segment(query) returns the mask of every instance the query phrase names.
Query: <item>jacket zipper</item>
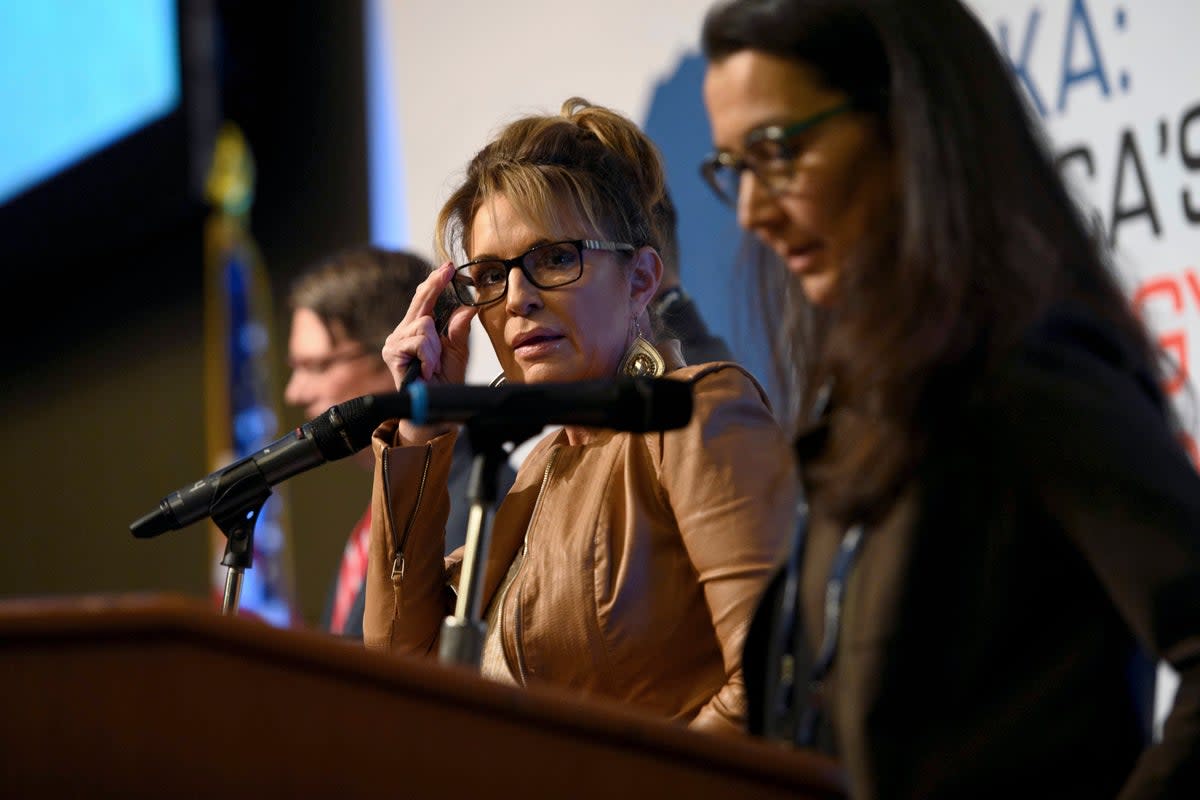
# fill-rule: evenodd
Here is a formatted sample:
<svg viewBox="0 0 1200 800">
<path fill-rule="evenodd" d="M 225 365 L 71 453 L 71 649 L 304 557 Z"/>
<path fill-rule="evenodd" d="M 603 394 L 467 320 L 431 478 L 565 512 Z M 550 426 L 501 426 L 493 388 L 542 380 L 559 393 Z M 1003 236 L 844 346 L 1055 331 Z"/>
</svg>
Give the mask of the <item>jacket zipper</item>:
<svg viewBox="0 0 1200 800">
<path fill-rule="evenodd" d="M 391 573 L 391 578 L 394 583 L 404 578 L 405 570 L 404 548 L 415 523 L 415 519 L 420 508 L 431 462 L 432 454 L 432 444 L 427 443 L 425 447 L 425 458 L 421 478 L 418 486 L 416 502 L 403 533 L 396 544 Z M 397 530 L 392 510 L 393 506 L 391 500 L 389 471 L 390 473 L 389 449 L 384 449 L 382 456 L 383 485 L 385 496 L 385 505 L 389 526 L 393 531 Z"/>
<path fill-rule="evenodd" d="M 516 582 L 526 563 L 529 546 L 529 533 L 540 509 L 544 494 L 550 475 L 561 445 L 555 445 L 550 454 L 546 465 L 533 511 L 524 536 L 521 552 L 521 563 L 500 599 L 500 607 L 497 614 L 500 624 L 500 639 L 504 642 L 505 610 L 508 590 Z M 514 643 L 516 654 L 518 677 L 522 686 L 527 686 L 526 663 L 522 644 L 521 605 L 521 592 L 518 588 L 517 597 L 516 614 L 514 618 Z"/>
</svg>

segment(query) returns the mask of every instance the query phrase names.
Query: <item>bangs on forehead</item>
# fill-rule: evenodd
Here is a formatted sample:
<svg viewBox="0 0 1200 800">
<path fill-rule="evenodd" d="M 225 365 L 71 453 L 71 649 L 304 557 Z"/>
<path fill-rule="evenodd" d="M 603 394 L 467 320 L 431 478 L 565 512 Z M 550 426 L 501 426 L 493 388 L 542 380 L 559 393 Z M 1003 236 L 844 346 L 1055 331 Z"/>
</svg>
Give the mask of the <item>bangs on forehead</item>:
<svg viewBox="0 0 1200 800">
<path fill-rule="evenodd" d="M 525 168 L 499 170 L 481 181 L 472 218 L 490 204 L 490 200 L 499 195 L 505 196 L 515 212 L 527 226 L 551 239 L 605 238 L 605 226 L 593 203 L 589 203 L 582 186 L 567 171 L 553 168 Z M 470 230 L 468 225 L 464 231 L 463 246 L 467 259 L 473 257 Z"/>
</svg>

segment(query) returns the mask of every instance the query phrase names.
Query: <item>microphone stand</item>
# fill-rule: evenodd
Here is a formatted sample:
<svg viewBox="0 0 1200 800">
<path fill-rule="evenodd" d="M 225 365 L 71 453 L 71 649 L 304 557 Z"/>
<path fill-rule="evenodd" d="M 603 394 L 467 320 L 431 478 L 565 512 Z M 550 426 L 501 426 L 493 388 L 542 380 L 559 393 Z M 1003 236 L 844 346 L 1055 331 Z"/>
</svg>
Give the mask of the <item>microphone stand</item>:
<svg viewBox="0 0 1200 800">
<path fill-rule="evenodd" d="M 544 426 L 501 426 L 476 417 L 466 422 L 465 426 L 473 454 L 472 467 L 468 487 L 469 512 L 464 555 L 454 616 L 446 616 L 442 626 L 438 657 L 442 663 L 463 665 L 479 669 L 488 626 L 482 616 L 481 601 L 483 580 L 491 537 L 493 511 L 498 499 L 498 472 L 508 455 L 502 446 L 506 443 L 519 444 L 540 432 Z"/>
<path fill-rule="evenodd" d="M 240 468 L 246 473 L 236 477 L 214 502 L 211 516 L 214 522 L 225 535 L 227 540 L 221 564 L 228 567 L 221 613 L 229 617 L 237 614 L 244 570 L 252 567 L 254 546 L 253 541 L 254 529 L 266 499 L 272 494 L 266 481 L 253 463 L 248 462 Z"/>
</svg>

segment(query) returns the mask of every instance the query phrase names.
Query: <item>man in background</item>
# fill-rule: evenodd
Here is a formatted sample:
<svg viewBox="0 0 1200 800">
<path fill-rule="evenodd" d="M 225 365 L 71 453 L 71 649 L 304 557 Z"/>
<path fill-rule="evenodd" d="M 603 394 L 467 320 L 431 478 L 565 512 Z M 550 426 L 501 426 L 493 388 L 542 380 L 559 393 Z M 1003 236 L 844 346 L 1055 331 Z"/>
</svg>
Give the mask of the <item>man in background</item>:
<svg viewBox="0 0 1200 800">
<path fill-rule="evenodd" d="M 416 289 L 433 267 L 418 255 L 366 245 L 345 249 L 310 266 L 291 283 L 287 304 L 291 314 L 288 344 L 289 377 L 283 399 L 313 419 L 333 405 L 364 395 L 396 392 L 396 386 L 380 355 L 384 341 L 407 310 Z M 368 495 L 367 506 L 351 531 L 320 622 L 321 627 L 337 635 L 361 639 L 370 516 L 369 488 L 373 459 L 369 446 L 351 457 L 364 468 L 364 489 Z M 451 509 L 446 532 L 447 553 L 464 543 L 467 517 L 466 493 L 472 455 L 467 436 L 458 437 L 449 484 Z M 501 497 L 510 487 L 515 472 L 506 465 L 499 477 Z"/>
</svg>

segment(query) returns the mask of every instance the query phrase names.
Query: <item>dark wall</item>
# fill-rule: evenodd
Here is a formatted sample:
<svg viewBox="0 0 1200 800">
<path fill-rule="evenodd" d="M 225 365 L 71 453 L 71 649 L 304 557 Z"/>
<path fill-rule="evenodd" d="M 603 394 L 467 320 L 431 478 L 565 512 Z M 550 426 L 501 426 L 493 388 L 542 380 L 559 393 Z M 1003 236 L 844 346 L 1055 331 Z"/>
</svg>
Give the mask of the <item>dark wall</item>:
<svg viewBox="0 0 1200 800">
<path fill-rule="evenodd" d="M 240 124 L 256 159 L 257 179 L 251 225 L 269 273 L 278 312 L 273 320 L 277 391 L 281 395 L 287 329 L 281 299 L 290 275 L 322 254 L 368 237 L 361 4 L 338 2 L 218 2 L 182 0 L 185 109 L 0 208 L 0 242 L 9 256 L 0 414 L 0 435 L 8 454 L 0 479 L 5 557 L 0 560 L 0 596 L 138 591 L 208 592 L 211 568 L 209 530 L 203 523 L 147 541 L 133 540 L 127 527 L 169 492 L 206 474 L 203 378 L 202 228 L 207 211 L 198 193 L 196 152 L 206 152 L 216 124 L 227 118 Z M 309 620 L 317 618 L 346 535 L 369 495 L 369 475 L 347 460 L 295 478 L 285 486 L 302 611 Z M 289 426 L 303 419 L 282 408 Z"/>
</svg>

